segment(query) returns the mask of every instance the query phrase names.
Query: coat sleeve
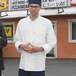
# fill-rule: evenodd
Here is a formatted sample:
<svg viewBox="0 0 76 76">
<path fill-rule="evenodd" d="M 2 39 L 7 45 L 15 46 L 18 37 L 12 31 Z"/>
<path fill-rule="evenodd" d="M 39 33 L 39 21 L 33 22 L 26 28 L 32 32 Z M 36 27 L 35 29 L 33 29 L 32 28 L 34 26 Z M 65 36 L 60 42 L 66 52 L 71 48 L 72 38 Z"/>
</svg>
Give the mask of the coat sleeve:
<svg viewBox="0 0 76 76">
<path fill-rule="evenodd" d="M 22 51 L 19 47 L 20 43 L 21 45 L 22 43 L 21 35 L 20 28 L 21 23 L 19 22 L 17 26 L 17 27 L 14 39 L 16 50 L 17 48 L 17 51 L 21 53 Z"/>
<path fill-rule="evenodd" d="M 7 45 L 7 39 L 4 28 L 1 22 L 0 23 L 0 49 L 1 49 Z"/>
<path fill-rule="evenodd" d="M 57 41 L 55 35 L 51 21 L 50 21 L 47 23 L 48 25 L 46 36 L 46 43 L 43 45 L 41 46 L 43 47 L 46 54 L 50 52 L 52 49 L 53 48 L 55 47 Z"/>
</svg>

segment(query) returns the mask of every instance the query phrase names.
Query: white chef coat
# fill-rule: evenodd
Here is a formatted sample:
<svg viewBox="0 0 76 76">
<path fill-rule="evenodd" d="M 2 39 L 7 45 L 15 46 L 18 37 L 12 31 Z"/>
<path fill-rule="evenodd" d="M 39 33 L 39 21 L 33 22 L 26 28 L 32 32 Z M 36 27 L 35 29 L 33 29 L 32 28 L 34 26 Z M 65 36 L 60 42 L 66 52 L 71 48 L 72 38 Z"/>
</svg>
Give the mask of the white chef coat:
<svg viewBox="0 0 76 76">
<path fill-rule="evenodd" d="M 41 71 L 45 70 L 45 65 L 46 55 L 54 46 L 55 48 L 56 43 L 56 39 L 53 29 L 51 21 L 47 19 L 40 16 L 38 16 L 38 18 L 33 21 L 30 19 L 30 16 L 26 17 L 28 18 L 24 18 L 19 21 L 16 32 L 15 37 L 15 45 L 19 53 L 20 51 L 21 55 L 19 68 L 24 70 L 27 71 Z M 32 44 L 37 46 L 41 46 L 45 49 L 43 50 L 45 51 L 33 53 L 31 54 L 27 52 L 26 52 L 19 48 L 19 45 L 22 44 L 29 44 L 27 43 L 32 43 Z"/>
</svg>

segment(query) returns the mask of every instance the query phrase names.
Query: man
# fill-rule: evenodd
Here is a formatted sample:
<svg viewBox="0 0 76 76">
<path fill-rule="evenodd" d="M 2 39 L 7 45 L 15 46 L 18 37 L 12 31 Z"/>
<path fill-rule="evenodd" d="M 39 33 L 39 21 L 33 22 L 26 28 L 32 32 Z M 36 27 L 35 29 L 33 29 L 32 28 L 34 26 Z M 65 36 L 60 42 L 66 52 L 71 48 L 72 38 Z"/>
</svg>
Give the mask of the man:
<svg viewBox="0 0 76 76">
<path fill-rule="evenodd" d="M 0 76 L 1 76 L 2 69 L 3 71 L 4 69 L 4 65 L 2 52 L 3 47 L 6 46 L 7 42 L 6 34 L 5 33 L 2 23 L 0 21 Z"/>
<path fill-rule="evenodd" d="M 39 15 L 39 11 L 41 8 L 41 0 L 29 0 L 29 4 L 28 9 L 30 13 L 30 14 L 31 15 L 26 18 L 21 19 L 18 24 L 15 36 L 15 45 L 19 53 L 20 51 L 21 55 L 19 70 L 19 76 L 45 76 L 45 65 L 46 55 L 56 44 L 56 39 L 53 29 L 51 21 L 42 17 Z"/>
</svg>

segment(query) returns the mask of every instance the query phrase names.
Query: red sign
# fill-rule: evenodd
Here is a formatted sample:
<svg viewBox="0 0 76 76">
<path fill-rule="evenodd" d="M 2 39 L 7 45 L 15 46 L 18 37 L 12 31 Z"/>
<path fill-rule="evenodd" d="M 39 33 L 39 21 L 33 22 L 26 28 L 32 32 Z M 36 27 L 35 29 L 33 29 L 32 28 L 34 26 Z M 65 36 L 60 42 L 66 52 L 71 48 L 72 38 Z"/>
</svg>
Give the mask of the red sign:
<svg viewBox="0 0 76 76">
<path fill-rule="evenodd" d="M 72 6 L 76 6 L 76 0 L 70 0 L 71 3 L 69 4 Z"/>
</svg>

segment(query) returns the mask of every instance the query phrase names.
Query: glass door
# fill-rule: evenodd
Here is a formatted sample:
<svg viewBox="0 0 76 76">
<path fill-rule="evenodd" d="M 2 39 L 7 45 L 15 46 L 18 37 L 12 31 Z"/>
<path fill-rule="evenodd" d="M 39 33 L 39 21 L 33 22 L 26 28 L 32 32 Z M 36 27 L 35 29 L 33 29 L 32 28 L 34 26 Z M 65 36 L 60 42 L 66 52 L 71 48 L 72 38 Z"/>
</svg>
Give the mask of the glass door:
<svg viewBox="0 0 76 76">
<path fill-rule="evenodd" d="M 57 44 L 56 47 L 55 47 L 47 54 L 47 58 L 52 58 L 50 57 L 55 58 L 57 57 Z M 57 21 L 54 21 L 52 22 L 54 31 L 56 36 L 57 36 L 57 23 L 56 25 Z"/>
</svg>

